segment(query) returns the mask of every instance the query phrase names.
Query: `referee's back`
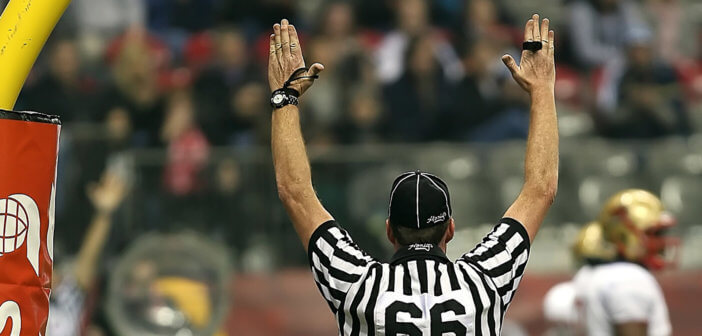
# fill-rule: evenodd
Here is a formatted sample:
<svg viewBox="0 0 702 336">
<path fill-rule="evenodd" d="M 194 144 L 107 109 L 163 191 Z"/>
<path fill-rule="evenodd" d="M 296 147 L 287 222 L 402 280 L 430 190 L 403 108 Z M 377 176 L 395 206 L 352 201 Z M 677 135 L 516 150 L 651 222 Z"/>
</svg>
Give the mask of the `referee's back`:
<svg viewBox="0 0 702 336">
<path fill-rule="evenodd" d="M 512 298 L 524 271 L 529 253 L 529 238 L 524 227 L 513 218 L 503 218 L 477 246 L 452 263 L 436 243 L 409 243 L 396 241 L 403 238 L 402 222 L 408 228 L 416 224 L 414 232 L 422 232 L 438 226 L 437 233 L 447 229 L 439 224 L 450 221 L 450 204 L 448 190 L 441 180 L 430 174 L 417 172 L 401 175 L 395 182 L 391 193 L 389 226 L 393 221 L 391 239 L 400 247 L 389 262 L 381 262 L 369 256 L 355 244 L 349 234 L 332 220 L 318 227 L 312 235 L 308 248 L 309 260 L 317 285 L 336 317 L 341 335 L 497 335 L 506 309 Z"/>
<path fill-rule="evenodd" d="M 311 268 L 317 285 L 336 317 L 341 335 L 495 335 L 500 333 L 503 316 L 521 279 L 528 258 L 530 242 L 536 235 L 556 194 L 558 182 L 558 126 L 555 102 L 554 30 L 549 30 L 549 21 L 534 14 L 525 24 L 523 50 L 518 64 L 511 55 L 504 55 L 502 59 L 518 85 L 530 94 L 529 133 L 527 137 L 524 164 L 524 183 L 519 194 L 495 227 L 478 245 L 454 262 L 449 261 L 444 254 L 447 244 L 453 237 L 455 228 L 447 185 L 436 176 L 416 171 L 400 175 L 392 185 L 386 231 L 396 253 L 389 263 L 381 262 L 369 256 L 356 246 L 348 233 L 339 227 L 317 196 L 312 183 L 312 174 L 300 127 L 300 111 L 296 106 L 299 98 L 312 84 L 324 67 L 316 63 L 306 69 L 296 29 L 285 19 L 274 25 L 269 40 L 269 83 L 272 91 L 271 144 L 278 194 L 303 245 L 307 246 Z"/>
</svg>

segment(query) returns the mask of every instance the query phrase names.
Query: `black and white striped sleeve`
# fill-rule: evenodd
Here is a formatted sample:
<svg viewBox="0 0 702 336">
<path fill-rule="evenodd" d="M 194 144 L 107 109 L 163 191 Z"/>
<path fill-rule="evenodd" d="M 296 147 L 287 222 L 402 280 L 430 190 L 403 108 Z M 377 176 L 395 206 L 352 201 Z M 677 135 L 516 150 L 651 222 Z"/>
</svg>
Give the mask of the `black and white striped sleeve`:
<svg viewBox="0 0 702 336">
<path fill-rule="evenodd" d="M 311 268 L 315 281 L 320 291 L 335 314 L 345 299 L 350 287 L 365 275 L 375 261 L 357 246 L 352 240 L 349 234 L 334 221 L 328 221 L 316 229 L 310 239 L 308 250 L 308 255 Z"/>
<path fill-rule="evenodd" d="M 472 250 L 461 257 L 457 262 L 465 262 L 476 268 L 493 282 L 497 291 L 500 296 L 505 307 L 510 303 L 522 277 L 527 263 L 530 245 L 529 237 L 523 225 L 513 218 L 503 218 L 483 240 Z"/>
</svg>

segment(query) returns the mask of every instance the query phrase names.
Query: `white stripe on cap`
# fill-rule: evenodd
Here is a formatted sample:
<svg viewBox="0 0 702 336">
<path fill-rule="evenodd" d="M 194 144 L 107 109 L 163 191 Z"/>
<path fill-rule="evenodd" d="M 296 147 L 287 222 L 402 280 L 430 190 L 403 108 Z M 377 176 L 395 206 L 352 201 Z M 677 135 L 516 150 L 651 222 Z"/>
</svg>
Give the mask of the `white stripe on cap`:
<svg viewBox="0 0 702 336">
<path fill-rule="evenodd" d="M 400 179 L 391 192 L 389 205 L 388 210 L 388 216 L 390 216 L 391 209 L 393 197 L 396 190 L 402 182 L 412 176 L 414 173 L 410 172 L 406 172 L 408 173 L 403 173 L 408 175 L 401 179 Z"/>
<path fill-rule="evenodd" d="M 419 186 L 420 178 L 421 174 L 415 174 L 417 175 L 416 190 L 416 213 L 417 223 L 418 229 L 422 227 L 420 227 L 419 213 Z"/>
<path fill-rule="evenodd" d="M 422 173 L 421 175 L 427 178 L 435 187 L 441 191 L 443 195 L 445 200 L 445 204 L 448 212 L 449 212 L 449 216 L 451 216 L 451 209 L 449 206 L 448 202 L 448 198 L 446 194 L 442 188 L 437 185 L 431 177 L 437 177 L 435 176 L 430 174 Z"/>
</svg>

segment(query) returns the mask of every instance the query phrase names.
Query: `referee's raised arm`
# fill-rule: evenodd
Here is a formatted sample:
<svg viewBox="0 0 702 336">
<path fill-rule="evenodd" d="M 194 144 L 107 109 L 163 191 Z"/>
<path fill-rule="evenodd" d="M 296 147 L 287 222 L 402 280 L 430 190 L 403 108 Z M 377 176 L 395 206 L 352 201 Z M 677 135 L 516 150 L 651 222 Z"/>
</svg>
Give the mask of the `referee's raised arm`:
<svg viewBox="0 0 702 336">
<path fill-rule="evenodd" d="M 537 13 L 525 25 L 523 49 L 519 65 L 509 54 L 501 57 L 516 81 L 531 97 L 530 119 L 529 132 L 526 147 L 525 172 L 525 182 L 519 195 L 503 216 L 513 218 L 525 226 L 530 239 L 534 239 L 542 222 L 556 195 L 558 180 L 558 129 L 554 93 L 555 76 L 554 53 L 554 32 L 549 29 L 549 19 L 540 20 Z"/>
<path fill-rule="evenodd" d="M 299 40 L 295 27 L 289 24 L 288 20 L 283 19 L 280 24 L 276 23 L 273 27 L 274 33 L 270 35 L 270 52 L 268 70 L 269 85 L 272 91 L 271 104 L 273 108 L 271 140 L 274 166 L 279 197 L 283 203 L 306 250 L 310 237 L 316 228 L 323 223 L 334 218 L 326 211 L 317 197 L 312 184 L 310 167 L 300 127 L 299 112 L 297 105 L 298 99 L 312 84 L 324 67 L 319 62 L 306 69 Z"/>
</svg>

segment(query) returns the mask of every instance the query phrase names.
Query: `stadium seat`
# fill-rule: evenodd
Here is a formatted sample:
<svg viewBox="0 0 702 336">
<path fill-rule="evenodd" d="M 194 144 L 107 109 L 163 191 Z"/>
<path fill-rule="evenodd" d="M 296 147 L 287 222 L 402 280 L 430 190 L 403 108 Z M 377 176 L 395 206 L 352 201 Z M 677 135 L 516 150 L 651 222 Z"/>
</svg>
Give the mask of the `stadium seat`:
<svg viewBox="0 0 702 336">
<path fill-rule="evenodd" d="M 444 144 L 432 145 L 423 147 L 418 151 L 413 154 L 412 166 L 416 169 L 435 174 L 443 179 L 462 179 L 476 176 L 482 173 L 483 169 L 479 153 L 471 147 L 463 145 L 459 146 L 452 146 Z"/>
<path fill-rule="evenodd" d="M 359 170 L 358 174 L 352 177 L 347 190 L 348 207 L 349 213 L 353 220 L 362 222 L 367 220 L 371 217 L 387 217 L 387 209 L 389 198 L 390 186 L 394 179 L 401 173 L 405 171 L 400 165 L 383 165 Z"/>
<path fill-rule="evenodd" d="M 619 191 L 631 188 L 647 188 L 643 185 L 641 180 L 632 175 L 628 176 L 600 176 L 595 175 L 583 178 L 578 188 L 578 197 L 581 208 L 587 219 L 595 219 L 598 215 L 603 204 L 613 195 Z"/>
<path fill-rule="evenodd" d="M 515 176 L 524 176 L 525 141 L 512 141 L 494 145 L 487 148 L 488 155 L 486 171 L 494 181 L 501 181 L 505 178 Z"/>
<path fill-rule="evenodd" d="M 613 176 L 626 176 L 638 173 L 640 170 L 640 159 L 635 147 L 630 144 L 621 145 L 600 139 L 593 139 L 589 140 L 580 140 L 574 143 L 563 144 L 561 152 L 564 164 L 569 165 L 565 168 L 574 173 L 574 177 L 581 181 L 583 177 L 592 175 Z"/>
<path fill-rule="evenodd" d="M 500 207 L 497 198 L 497 194 L 494 185 L 483 179 L 468 179 L 456 180 L 450 179 L 446 180 L 450 190 L 454 219 L 458 228 L 483 224 L 495 224 L 502 216 L 506 208 Z"/>
<path fill-rule="evenodd" d="M 699 207 L 702 202 L 702 179 L 696 176 L 689 176 L 680 175 L 667 177 L 661 185 L 661 198 L 667 210 L 671 211 L 677 218 L 678 222 L 681 227 L 689 227 L 702 224 Z"/>
<path fill-rule="evenodd" d="M 651 143 L 648 148 L 646 158 L 646 164 L 648 175 L 655 181 L 660 184 L 666 176 L 673 174 L 686 174 L 694 172 L 694 167 L 688 167 L 686 160 L 694 159 L 685 139 L 675 137 Z"/>
</svg>

